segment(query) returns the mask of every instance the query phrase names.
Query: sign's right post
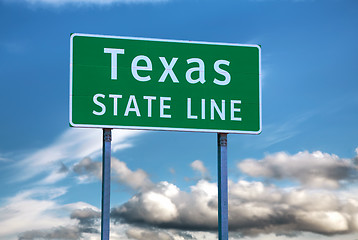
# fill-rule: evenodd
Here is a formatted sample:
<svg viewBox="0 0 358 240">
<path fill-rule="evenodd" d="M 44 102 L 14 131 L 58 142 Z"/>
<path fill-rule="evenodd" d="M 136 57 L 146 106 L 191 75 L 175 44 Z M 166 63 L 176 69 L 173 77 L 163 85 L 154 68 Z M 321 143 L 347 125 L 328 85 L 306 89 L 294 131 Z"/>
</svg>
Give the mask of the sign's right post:
<svg viewBox="0 0 358 240">
<path fill-rule="evenodd" d="M 104 128 L 103 131 L 103 147 L 102 152 L 103 150 L 102 161 L 102 195 L 101 228 L 101 240 L 110 240 L 110 192 L 111 170 L 111 148 L 112 134 L 112 130 Z"/>
<path fill-rule="evenodd" d="M 217 133 L 218 139 L 218 222 L 219 240 L 228 240 L 228 186 L 227 163 L 227 133 Z"/>
</svg>

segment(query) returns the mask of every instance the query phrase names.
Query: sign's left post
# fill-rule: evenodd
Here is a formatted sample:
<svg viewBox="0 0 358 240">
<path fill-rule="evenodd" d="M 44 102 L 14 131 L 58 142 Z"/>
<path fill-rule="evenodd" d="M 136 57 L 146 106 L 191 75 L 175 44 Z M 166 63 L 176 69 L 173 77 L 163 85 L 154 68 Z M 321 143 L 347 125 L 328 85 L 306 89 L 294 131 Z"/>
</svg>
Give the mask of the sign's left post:
<svg viewBox="0 0 358 240">
<path fill-rule="evenodd" d="M 112 129 L 104 128 L 103 131 L 103 148 L 102 171 L 102 202 L 101 225 L 101 240 L 109 240 L 110 226 L 110 190 L 111 158 L 111 149 L 112 133 Z"/>
</svg>

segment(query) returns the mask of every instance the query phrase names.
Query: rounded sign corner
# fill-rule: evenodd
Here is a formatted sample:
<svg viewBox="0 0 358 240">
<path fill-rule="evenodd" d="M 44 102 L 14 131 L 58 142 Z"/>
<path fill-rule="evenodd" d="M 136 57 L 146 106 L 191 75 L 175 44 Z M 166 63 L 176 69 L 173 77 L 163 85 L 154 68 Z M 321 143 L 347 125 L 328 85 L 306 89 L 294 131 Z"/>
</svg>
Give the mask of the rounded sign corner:
<svg viewBox="0 0 358 240">
<path fill-rule="evenodd" d="M 73 40 L 76 36 L 80 36 L 80 34 L 78 33 L 71 33 L 70 35 L 70 39 Z"/>
<path fill-rule="evenodd" d="M 253 134 L 260 135 L 262 132 L 262 128 L 260 126 L 260 129 L 256 132 Z"/>
<path fill-rule="evenodd" d="M 262 49 L 261 45 L 257 44 L 253 46 L 257 49 L 259 55 L 261 55 L 261 51 Z"/>
<path fill-rule="evenodd" d="M 73 122 L 70 118 L 69 125 L 71 127 L 76 127 L 76 124 L 74 123 Z"/>
</svg>

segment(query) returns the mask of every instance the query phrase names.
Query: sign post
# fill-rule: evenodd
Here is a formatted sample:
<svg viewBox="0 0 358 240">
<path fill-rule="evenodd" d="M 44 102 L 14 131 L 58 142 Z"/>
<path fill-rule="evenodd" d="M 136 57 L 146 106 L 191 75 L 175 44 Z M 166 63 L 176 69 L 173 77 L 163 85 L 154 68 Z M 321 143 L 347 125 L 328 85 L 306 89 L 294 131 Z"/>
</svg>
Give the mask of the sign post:
<svg viewBox="0 0 358 240">
<path fill-rule="evenodd" d="M 228 186 L 227 163 L 227 134 L 223 133 L 217 133 L 218 143 L 218 224 L 219 240 L 228 240 Z"/>
<path fill-rule="evenodd" d="M 101 240 L 109 240 L 110 224 L 110 193 L 111 159 L 111 144 L 112 138 L 111 129 L 104 128 L 103 131 L 103 140 L 102 173 L 102 201 L 101 224 Z"/>
<path fill-rule="evenodd" d="M 217 133 L 218 141 L 218 208 L 219 240 L 228 240 L 228 193 L 227 170 L 227 133 L 260 134 L 262 125 L 261 112 L 261 49 L 260 45 L 201 42 L 95 35 L 75 33 L 71 35 L 70 84 L 70 127 L 103 128 L 102 221 L 102 240 L 109 240 L 110 214 L 110 168 L 111 146 L 111 128 L 132 129 L 205 132 Z"/>
</svg>

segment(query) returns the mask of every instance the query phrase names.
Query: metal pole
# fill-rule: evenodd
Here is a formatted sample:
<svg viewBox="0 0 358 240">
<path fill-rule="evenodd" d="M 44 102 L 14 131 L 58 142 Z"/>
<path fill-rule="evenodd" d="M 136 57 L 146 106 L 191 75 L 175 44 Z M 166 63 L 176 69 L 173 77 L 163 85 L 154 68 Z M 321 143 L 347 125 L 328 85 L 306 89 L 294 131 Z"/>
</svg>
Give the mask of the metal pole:
<svg viewBox="0 0 358 240">
<path fill-rule="evenodd" d="M 227 164 L 227 133 L 218 133 L 218 190 L 218 220 L 219 240 L 228 240 L 228 187 Z"/>
<path fill-rule="evenodd" d="M 111 129 L 103 129 L 103 144 L 102 179 L 102 203 L 101 226 L 101 240 L 109 240 L 110 224 L 110 187 L 111 153 L 111 142 L 112 138 Z"/>
</svg>

